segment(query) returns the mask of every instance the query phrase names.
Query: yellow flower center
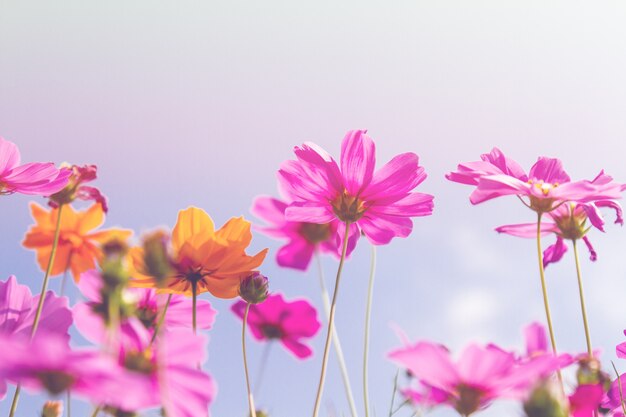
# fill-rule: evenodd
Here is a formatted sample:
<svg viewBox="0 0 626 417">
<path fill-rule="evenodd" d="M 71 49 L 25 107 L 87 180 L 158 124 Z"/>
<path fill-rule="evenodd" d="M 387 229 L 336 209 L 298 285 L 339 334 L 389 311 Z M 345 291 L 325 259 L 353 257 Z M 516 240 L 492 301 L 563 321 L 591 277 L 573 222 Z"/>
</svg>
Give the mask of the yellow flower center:
<svg viewBox="0 0 626 417">
<path fill-rule="evenodd" d="M 346 223 L 353 223 L 359 220 L 363 215 L 367 209 L 364 205 L 364 202 L 357 197 L 359 196 L 351 196 L 345 191 L 336 197 L 331 203 L 335 215 L 342 221 Z"/>
</svg>

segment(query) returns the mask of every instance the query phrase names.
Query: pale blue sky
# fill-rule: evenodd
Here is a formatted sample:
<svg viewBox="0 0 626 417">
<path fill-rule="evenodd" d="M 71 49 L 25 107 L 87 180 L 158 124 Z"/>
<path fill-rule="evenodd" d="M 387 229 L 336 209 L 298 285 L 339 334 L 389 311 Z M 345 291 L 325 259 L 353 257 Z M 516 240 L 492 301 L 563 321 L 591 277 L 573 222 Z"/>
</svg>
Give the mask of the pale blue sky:
<svg viewBox="0 0 626 417">
<path fill-rule="evenodd" d="M 379 250 L 371 351 L 371 397 L 378 416 L 386 415 L 395 368 L 385 359 L 386 352 L 400 344 L 388 324 L 397 322 L 413 339 L 430 338 L 457 349 L 470 340 L 491 341 L 508 346 L 521 346 L 521 326 L 543 317 L 533 242 L 497 235 L 494 226 L 535 219 L 514 197 L 471 207 L 467 198 L 471 189 L 445 181 L 444 173 L 497 145 L 528 169 L 538 155 L 559 156 L 573 178 L 593 178 L 602 167 L 625 183 L 626 75 L 626 6 L 623 2 L 519 1 L 392 1 L 299 2 L 270 0 L 265 2 L 27 1 L 0 3 L 0 135 L 19 144 L 25 160 L 99 164 L 101 178 L 97 184 L 110 197 L 111 211 L 106 224 L 132 228 L 139 232 L 161 225 L 173 225 L 178 210 L 193 204 L 206 209 L 220 224 L 232 216 L 246 214 L 255 195 L 276 193 L 275 173 L 281 161 L 291 157 L 293 146 L 312 139 L 337 156 L 345 130 L 366 127 L 377 143 L 379 164 L 402 151 L 418 152 L 429 177 L 418 190 L 436 195 L 434 216 L 415 220 L 414 234 Z M 610 359 L 626 325 L 626 284 L 625 231 L 610 224 L 606 235 L 591 232 L 600 258 L 595 264 L 583 259 L 592 337 Z M 246 402 L 238 336 L 240 323 L 228 312 L 229 302 L 217 301 L 218 321 L 211 333 L 209 369 L 219 383 L 219 394 L 213 409 L 213 417 L 245 416 Z M 306 416 L 312 408 L 321 355 L 300 364 L 279 348 L 274 349 L 258 404 L 270 408 L 273 417 Z M 362 334 L 369 249 L 363 240 L 346 268 L 340 295 L 337 320 L 359 405 Z M 20 241 L 30 222 L 26 197 L 14 196 L 0 200 L 0 280 L 12 273 L 36 290 L 42 277 L 32 253 L 20 248 Z M 571 253 L 547 271 L 558 343 L 565 350 L 584 351 L 584 343 Z M 263 269 L 272 278 L 272 288 L 292 296 L 307 296 L 320 307 L 314 270 L 305 274 L 277 268 L 272 258 L 280 244 L 258 235 L 252 243 L 253 250 L 268 246 L 273 250 Z M 324 402 L 347 413 L 339 377 L 332 359 Z M 20 415 L 34 416 L 43 397 L 24 397 Z M 483 415 L 519 415 L 517 408 L 506 405 Z M 261 346 L 251 342 L 252 369 L 257 369 Z M 324 259 L 327 277 L 334 275 L 335 260 Z M 74 415 L 83 415 L 88 408 L 75 404 Z M 314 339 L 317 353 L 321 351 L 323 336 Z M 8 411 L 7 399 L 0 404 L 0 415 Z M 450 411 L 438 411 L 433 416 L 452 416 Z"/>
</svg>

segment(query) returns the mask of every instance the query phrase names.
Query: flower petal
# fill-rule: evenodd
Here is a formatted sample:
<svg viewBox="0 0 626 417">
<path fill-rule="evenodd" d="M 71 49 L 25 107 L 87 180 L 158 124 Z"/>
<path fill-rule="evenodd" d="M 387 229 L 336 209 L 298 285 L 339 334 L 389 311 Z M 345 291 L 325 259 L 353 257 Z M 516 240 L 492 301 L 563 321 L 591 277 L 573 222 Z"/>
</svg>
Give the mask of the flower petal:
<svg viewBox="0 0 626 417">
<path fill-rule="evenodd" d="M 375 145 L 371 138 L 366 135 L 366 130 L 352 130 L 347 133 L 342 142 L 341 157 L 341 172 L 343 176 L 345 188 L 350 195 L 357 196 L 366 187 L 370 184 L 373 176 L 375 165 Z"/>
</svg>

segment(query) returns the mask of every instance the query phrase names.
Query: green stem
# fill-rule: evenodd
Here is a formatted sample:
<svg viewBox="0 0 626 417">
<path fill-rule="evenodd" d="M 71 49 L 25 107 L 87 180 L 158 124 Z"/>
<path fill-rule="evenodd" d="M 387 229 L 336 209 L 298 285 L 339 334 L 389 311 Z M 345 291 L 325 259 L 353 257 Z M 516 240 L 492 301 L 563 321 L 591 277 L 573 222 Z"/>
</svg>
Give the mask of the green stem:
<svg viewBox="0 0 626 417">
<path fill-rule="evenodd" d="M 538 261 L 541 283 L 544 306 L 553 354 L 557 357 L 557 350 L 554 332 L 552 322 L 548 298 L 547 288 L 545 278 L 545 273 L 543 263 L 543 255 L 541 241 L 541 225 L 542 213 L 539 211 L 537 222 L 537 234 L 536 238 L 537 244 L 537 251 Z M 560 370 L 557 370 L 557 375 L 562 394 L 564 395 L 564 390 L 562 376 Z"/>
<path fill-rule="evenodd" d="M 254 387 L 254 394 L 258 397 L 264 376 L 267 363 L 269 359 L 269 355 L 271 348 L 273 344 L 272 339 L 265 344 L 260 361 L 261 364 L 256 377 Z"/>
<path fill-rule="evenodd" d="M 93 414 L 92 412 L 91 417 L 97 417 L 97 416 L 101 410 L 102 406 L 96 406 L 94 409 Z"/>
<path fill-rule="evenodd" d="M 363 391 L 365 411 L 365 417 L 369 417 L 369 401 L 368 378 L 368 364 L 369 348 L 371 313 L 376 263 L 376 250 L 374 245 L 370 245 L 372 249 L 371 254 L 371 259 L 369 280 L 365 321 L 364 344 L 363 367 Z"/>
<path fill-rule="evenodd" d="M 246 383 L 248 396 L 249 412 L 249 417 L 256 417 L 256 410 L 254 404 L 253 396 L 250 385 L 248 367 L 247 363 L 246 344 L 245 331 L 250 307 L 250 303 L 247 301 L 243 319 L 242 334 L 242 347 L 244 367 Z"/>
<path fill-rule="evenodd" d="M 150 345 L 152 345 L 156 339 L 157 336 L 164 322 L 169 305 L 170 305 L 173 294 L 169 294 L 165 305 L 160 315 L 154 330 L 150 343 Z"/>
<path fill-rule="evenodd" d="M 197 332 L 197 285 L 196 281 L 191 283 L 192 291 L 192 323 L 193 333 L 196 334 Z"/>
<path fill-rule="evenodd" d="M 330 342 L 331 342 L 334 328 L 334 319 L 339 286 L 343 267 L 345 261 L 350 228 L 350 222 L 345 222 L 345 232 L 340 260 L 337 272 L 333 296 L 330 308 L 328 323 L 328 327 L 323 356 L 322 363 L 322 367 L 317 392 L 313 413 L 313 417 L 318 417 L 325 379 L 327 366 L 328 362 Z"/>
<path fill-rule="evenodd" d="M 332 342 L 337 358 L 347 399 L 352 417 L 356 417 L 358 416 L 355 402 L 352 391 L 348 372 L 341 344 L 336 327 L 333 327 Z M 319 281 L 322 295 L 322 299 L 324 311 L 327 320 L 329 319 L 330 309 L 330 300 L 328 292 L 326 288 L 324 274 L 320 256 L 317 251 L 315 254 L 319 275 Z"/>
<path fill-rule="evenodd" d="M 393 415 L 394 406 L 396 393 L 397 391 L 397 387 L 399 375 L 400 370 L 398 369 L 395 376 L 393 386 L 391 401 L 389 410 L 388 417 L 392 417 Z"/>
<path fill-rule="evenodd" d="M 625 404 L 623 395 L 621 379 L 618 371 L 613 361 L 611 361 L 614 371 L 615 371 L 618 383 L 619 392 L 620 398 L 620 404 L 623 412 L 626 416 L 626 404 Z"/>
<path fill-rule="evenodd" d="M 36 313 L 34 318 L 33 325 L 30 336 L 31 340 L 35 336 L 41 316 L 46 295 L 50 275 L 53 267 L 59 241 L 63 205 L 60 205 L 57 211 L 57 217 L 51 253 L 45 273 Z M 9 417 L 14 417 L 17 407 L 21 390 L 21 385 L 18 385 L 14 393 L 10 410 Z"/>
<path fill-rule="evenodd" d="M 583 321 L 588 354 L 591 358 L 593 355 L 592 346 L 589 328 L 586 310 L 585 303 L 583 287 L 581 270 L 578 251 L 577 246 L 577 240 L 572 240 L 573 244 L 574 254 L 576 267 L 580 301 Z"/>
</svg>

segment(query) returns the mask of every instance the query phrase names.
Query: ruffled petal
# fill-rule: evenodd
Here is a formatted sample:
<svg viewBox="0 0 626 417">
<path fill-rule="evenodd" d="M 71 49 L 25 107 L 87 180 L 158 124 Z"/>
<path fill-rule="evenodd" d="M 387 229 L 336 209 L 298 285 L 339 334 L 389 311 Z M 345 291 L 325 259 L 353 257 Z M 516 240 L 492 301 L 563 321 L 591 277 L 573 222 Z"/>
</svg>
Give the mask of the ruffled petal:
<svg viewBox="0 0 626 417">
<path fill-rule="evenodd" d="M 278 265 L 284 267 L 288 267 L 304 271 L 308 268 L 314 252 L 315 246 L 302 238 L 295 238 L 278 250 L 276 258 Z"/>
<path fill-rule="evenodd" d="M 562 163 L 558 158 L 539 157 L 537 162 L 534 164 L 529 173 L 530 180 L 541 180 L 546 183 L 553 184 L 564 184 L 571 181 L 569 175 L 564 171 Z"/>
<path fill-rule="evenodd" d="M 590 260 L 592 261 L 596 261 L 597 259 L 597 252 L 596 252 L 587 236 L 585 236 L 582 238 L 588 249 L 590 253 Z"/>
<path fill-rule="evenodd" d="M 555 243 L 544 250 L 543 255 L 543 265 L 545 269 L 550 263 L 554 263 L 559 261 L 563 256 L 566 252 L 568 248 L 563 239 L 558 235 Z"/>
<path fill-rule="evenodd" d="M 477 188 L 474 190 L 470 196 L 470 202 L 473 204 L 478 204 L 488 200 L 502 196 L 519 194 L 528 195 L 530 192 L 528 183 L 523 182 L 516 178 L 506 175 L 490 175 L 492 176 L 480 177 Z"/>
<path fill-rule="evenodd" d="M 413 153 L 403 153 L 395 157 L 381 168 L 374 173 L 371 183 L 368 186 L 361 194 L 361 198 L 368 201 L 370 200 L 387 199 L 391 197 L 394 202 L 403 197 L 418 185 L 425 180 L 427 176 L 423 167 L 419 167 L 419 160 L 417 155 Z"/>
<path fill-rule="evenodd" d="M 4 139 L 5 138 L 0 137 L 0 175 L 13 168 L 20 164 L 20 153 L 18 147 L 14 143 Z"/>
<path fill-rule="evenodd" d="M 370 184 L 373 176 L 375 165 L 375 145 L 371 138 L 367 136 L 365 130 L 352 130 L 347 133 L 342 143 L 341 156 L 341 172 L 343 176 L 345 188 L 350 195 L 357 196 L 366 187 Z"/>
<path fill-rule="evenodd" d="M 527 238 L 536 238 L 537 232 L 537 223 L 524 223 L 520 224 L 503 225 L 494 229 L 499 233 L 503 233 L 518 237 Z M 541 222 L 541 236 L 547 236 L 550 234 L 558 232 L 558 228 L 555 223 L 549 222 Z"/>
<path fill-rule="evenodd" d="M 382 245 L 387 244 L 395 237 L 405 237 L 409 236 L 412 230 L 413 224 L 412 220 L 407 217 L 402 217 L 383 214 L 370 211 L 362 218 L 357 222 L 364 234 L 371 243 L 375 245 Z"/>
</svg>

